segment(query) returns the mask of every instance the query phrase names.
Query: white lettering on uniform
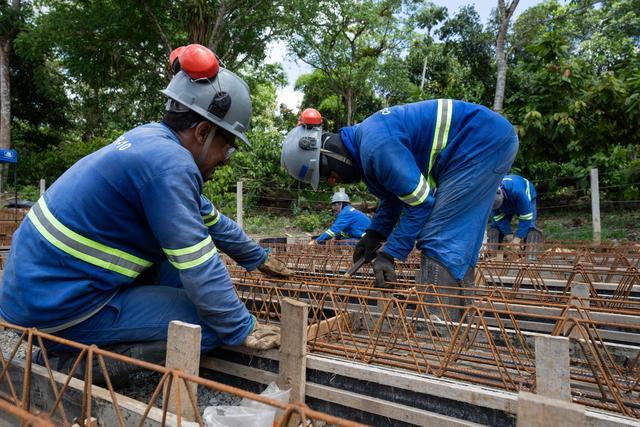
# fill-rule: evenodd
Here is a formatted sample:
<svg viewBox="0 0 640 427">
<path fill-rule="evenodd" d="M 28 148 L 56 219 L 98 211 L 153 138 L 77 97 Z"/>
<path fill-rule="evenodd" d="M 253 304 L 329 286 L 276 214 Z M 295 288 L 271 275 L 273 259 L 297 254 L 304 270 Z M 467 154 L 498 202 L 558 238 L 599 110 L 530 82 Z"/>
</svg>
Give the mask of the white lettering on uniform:
<svg viewBox="0 0 640 427">
<path fill-rule="evenodd" d="M 131 147 L 131 143 L 123 136 L 118 137 L 113 143 L 118 150 L 123 151 Z"/>
</svg>

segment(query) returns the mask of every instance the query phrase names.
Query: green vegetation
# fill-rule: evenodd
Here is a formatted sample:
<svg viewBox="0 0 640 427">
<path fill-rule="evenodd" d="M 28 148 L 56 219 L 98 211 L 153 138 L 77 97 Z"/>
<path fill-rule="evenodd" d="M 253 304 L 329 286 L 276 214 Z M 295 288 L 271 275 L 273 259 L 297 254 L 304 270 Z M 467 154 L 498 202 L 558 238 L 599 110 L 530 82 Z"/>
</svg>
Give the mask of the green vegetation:
<svg viewBox="0 0 640 427">
<path fill-rule="evenodd" d="M 329 131 L 358 122 L 384 106 L 443 97 L 460 99 L 492 106 L 496 88 L 495 42 L 499 24 L 497 13 L 484 24 L 472 5 L 449 11 L 429 2 L 413 0 L 321 0 L 313 2 L 275 0 L 268 2 L 224 0 L 157 1 L 103 0 L 93 2 L 45 0 L 23 1 L 19 10 L 9 10 L 8 2 L 0 2 L 0 39 L 11 39 L 11 144 L 20 155 L 19 182 L 23 199 L 38 196 L 31 187 L 44 177 L 49 184 L 81 157 L 101 147 L 134 126 L 161 118 L 164 102 L 159 90 L 169 81 L 168 54 L 175 46 L 196 42 L 212 47 L 226 66 L 243 76 L 251 88 L 254 111 L 250 136 L 253 147 L 238 154 L 230 166 L 219 169 L 203 191 L 225 214 L 234 215 L 236 181 L 244 180 L 246 208 L 261 215 L 246 222 L 250 230 L 260 233 L 281 221 L 262 212 L 291 216 L 291 229 L 320 231 L 325 225 L 324 214 L 330 191 L 315 193 L 288 176 L 279 165 L 279 148 L 284 134 L 296 123 L 295 113 L 276 103 L 276 90 L 287 82 L 280 64 L 268 64 L 268 44 L 278 42 L 294 57 L 312 65 L 313 71 L 300 77 L 295 85 L 304 95 L 301 107 L 318 107 L 326 118 Z M 522 12 L 511 24 L 506 40 L 507 77 L 503 113 L 516 127 L 522 144 L 513 169 L 537 184 L 539 207 L 572 206 L 589 202 L 589 169 L 599 167 L 604 212 L 616 206 L 636 207 L 640 192 L 640 0 L 570 1 L 546 0 Z M 358 200 L 375 202 L 362 185 L 346 188 Z M 561 222 L 550 222 L 549 230 L 563 231 Z"/>
</svg>

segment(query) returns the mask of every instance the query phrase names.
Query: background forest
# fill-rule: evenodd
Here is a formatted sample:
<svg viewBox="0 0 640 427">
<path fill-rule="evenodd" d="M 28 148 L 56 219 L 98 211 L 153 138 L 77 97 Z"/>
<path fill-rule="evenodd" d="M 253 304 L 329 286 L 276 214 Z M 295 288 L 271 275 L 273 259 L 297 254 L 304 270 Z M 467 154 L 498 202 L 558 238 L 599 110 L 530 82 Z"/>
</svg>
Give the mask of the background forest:
<svg viewBox="0 0 640 427">
<path fill-rule="evenodd" d="M 213 48 L 225 66 L 240 74 L 250 84 L 254 109 L 250 137 L 253 147 L 236 155 L 232 164 L 217 171 L 205 192 L 224 213 L 234 215 L 236 181 L 244 180 L 246 206 L 261 223 L 252 225 L 257 233 L 285 214 L 296 228 L 311 231 L 326 225 L 328 187 L 316 193 L 288 177 L 279 164 L 281 138 L 296 121 L 296 114 L 285 106 L 276 104 L 276 91 L 287 82 L 282 66 L 268 62 L 269 45 L 286 46 L 291 57 L 310 65 L 312 71 L 299 77 L 295 85 L 304 95 L 300 108 L 317 107 L 332 130 L 361 120 L 384 106 L 435 98 L 463 99 L 499 110 L 516 126 L 522 144 L 513 170 L 533 180 L 538 190 L 540 211 L 579 210 L 589 204 L 589 170 L 598 167 L 603 210 L 637 208 L 640 200 L 640 0 L 541 2 L 510 20 L 512 2 L 496 1 L 494 17 L 483 23 L 472 5 L 452 11 L 429 2 L 406 0 L 178 0 L 169 2 L 157 0 L 0 0 L 0 80 L 6 81 L 7 70 L 11 84 L 2 86 L 0 145 L 18 150 L 20 198 L 37 198 L 37 181 L 43 177 L 50 184 L 78 159 L 104 145 L 131 127 L 161 118 L 165 102 L 159 91 L 169 82 L 168 56 L 173 47 L 196 42 Z M 376 202 L 360 185 L 347 190 L 369 208 Z M 496 91 L 497 74 L 506 70 L 505 86 Z"/>
</svg>

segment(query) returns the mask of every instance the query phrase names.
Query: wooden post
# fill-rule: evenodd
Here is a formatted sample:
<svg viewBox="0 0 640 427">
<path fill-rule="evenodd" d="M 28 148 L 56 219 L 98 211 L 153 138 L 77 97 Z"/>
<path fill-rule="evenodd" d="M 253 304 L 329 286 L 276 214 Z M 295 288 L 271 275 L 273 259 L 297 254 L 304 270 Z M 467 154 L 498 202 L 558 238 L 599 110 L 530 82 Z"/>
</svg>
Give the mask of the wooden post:
<svg viewBox="0 0 640 427">
<path fill-rule="evenodd" d="M 594 167 L 591 171 L 591 200 L 592 210 L 593 232 L 593 243 L 598 246 L 601 242 L 601 227 L 600 214 L 599 191 L 598 169 Z"/>
<path fill-rule="evenodd" d="M 571 402 L 570 373 L 569 344 L 569 339 L 565 337 L 549 336 L 535 336 L 536 393 L 536 394 L 564 401 Z"/>
<path fill-rule="evenodd" d="M 586 420 L 585 407 L 581 405 L 552 398 L 533 394 L 521 391 L 518 395 L 517 427 L 574 427 L 587 425 Z"/>
<path fill-rule="evenodd" d="M 237 223 L 241 228 L 243 225 L 243 182 L 238 180 L 237 185 Z"/>
<path fill-rule="evenodd" d="M 40 197 L 42 197 L 45 192 L 46 188 L 46 183 L 45 179 L 40 179 L 39 183 Z"/>
<path fill-rule="evenodd" d="M 305 402 L 306 364 L 307 330 L 308 308 L 307 304 L 288 298 L 283 298 L 281 304 L 282 315 L 281 316 L 281 343 L 279 353 L 279 369 L 278 386 L 282 389 L 287 389 L 291 388 L 290 402 Z"/>
<path fill-rule="evenodd" d="M 172 321 L 169 326 L 168 333 L 166 360 L 166 367 L 178 369 L 187 374 L 199 376 L 201 338 L 201 326 L 178 321 Z M 189 421 L 196 421 L 194 409 L 190 401 L 184 382 L 181 380 L 173 382 L 170 396 L 168 402 L 168 408 L 169 412 L 175 413 L 176 409 L 176 396 L 175 389 L 179 384 L 180 390 L 180 404 L 182 417 Z M 197 403 L 197 384 L 189 384 L 190 389 Z"/>
</svg>

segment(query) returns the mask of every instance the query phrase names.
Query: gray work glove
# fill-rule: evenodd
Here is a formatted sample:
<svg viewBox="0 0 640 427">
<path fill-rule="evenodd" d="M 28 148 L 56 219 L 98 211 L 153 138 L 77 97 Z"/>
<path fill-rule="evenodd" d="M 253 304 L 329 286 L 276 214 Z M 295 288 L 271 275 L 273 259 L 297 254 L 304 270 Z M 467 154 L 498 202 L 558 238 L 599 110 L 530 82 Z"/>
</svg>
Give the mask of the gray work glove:
<svg viewBox="0 0 640 427">
<path fill-rule="evenodd" d="M 375 287 L 380 288 L 384 288 L 386 282 L 396 282 L 397 278 L 395 270 L 395 265 L 394 258 L 390 255 L 384 252 L 379 252 L 373 263 L 373 268 L 375 275 L 376 280 Z"/>
</svg>

